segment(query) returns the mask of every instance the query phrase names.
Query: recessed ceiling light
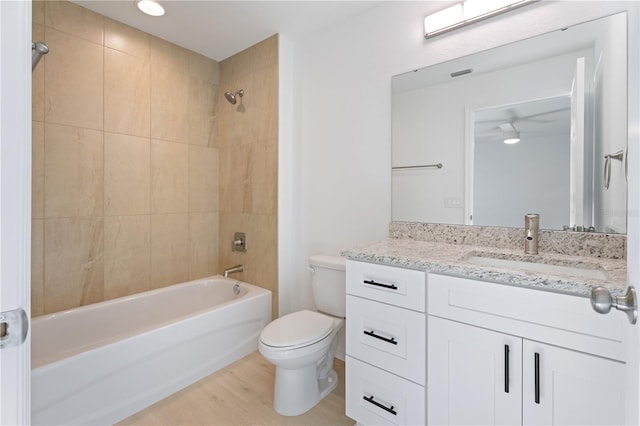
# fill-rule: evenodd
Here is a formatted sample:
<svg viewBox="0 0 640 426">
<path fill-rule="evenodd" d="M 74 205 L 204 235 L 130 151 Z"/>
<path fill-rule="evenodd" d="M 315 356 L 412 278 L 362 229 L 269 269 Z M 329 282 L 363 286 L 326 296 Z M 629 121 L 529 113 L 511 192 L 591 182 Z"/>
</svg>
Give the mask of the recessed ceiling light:
<svg viewBox="0 0 640 426">
<path fill-rule="evenodd" d="M 164 15 L 165 11 L 163 7 L 157 2 L 153 0 L 137 0 L 137 7 L 143 12 L 149 15 L 154 16 L 160 16 Z"/>
</svg>

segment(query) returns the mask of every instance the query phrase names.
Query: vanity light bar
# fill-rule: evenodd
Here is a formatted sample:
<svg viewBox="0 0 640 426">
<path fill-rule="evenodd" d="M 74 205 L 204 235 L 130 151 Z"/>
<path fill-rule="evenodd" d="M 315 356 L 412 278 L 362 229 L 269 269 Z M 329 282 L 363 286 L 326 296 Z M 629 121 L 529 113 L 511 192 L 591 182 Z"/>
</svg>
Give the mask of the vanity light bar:
<svg viewBox="0 0 640 426">
<path fill-rule="evenodd" d="M 462 27 L 521 7 L 540 0 L 464 0 L 459 3 L 435 13 L 427 16 L 424 20 L 424 37 L 428 39 L 436 36 Z"/>
</svg>

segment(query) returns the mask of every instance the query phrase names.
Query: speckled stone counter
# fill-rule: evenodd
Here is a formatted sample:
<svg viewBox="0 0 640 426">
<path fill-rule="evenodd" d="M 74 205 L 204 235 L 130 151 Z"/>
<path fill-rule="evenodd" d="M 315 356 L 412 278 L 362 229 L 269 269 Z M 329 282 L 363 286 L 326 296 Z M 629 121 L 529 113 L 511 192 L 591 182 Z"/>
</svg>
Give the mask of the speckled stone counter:
<svg viewBox="0 0 640 426">
<path fill-rule="evenodd" d="M 523 247 L 524 228 L 515 228 L 476 226 L 425 223 L 415 222 L 392 222 L 389 227 L 389 237 L 441 243 L 481 246 L 519 250 Z M 553 253 L 566 255 L 616 259 L 626 259 L 626 234 L 616 234 L 539 230 L 539 252 Z"/>
<path fill-rule="evenodd" d="M 391 238 L 382 241 L 342 251 L 342 255 L 352 260 L 368 262 L 458 276 L 506 284 L 514 285 L 589 297 L 592 286 L 602 286 L 608 288 L 614 295 L 622 295 L 627 288 L 626 277 L 626 261 L 622 259 L 614 259 L 599 257 L 574 256 L 555 253 L 545 253 L 541 251 L 539 255 L 524 255 L 523 249 L 495 248 L 485 245 L 453 244 L 429 241 L 419 241 L 407 238 Z M 537 263 L 549 263 L 557 265 L 578 266 L 585 268 L 602 268 L 607 274 L 607 280 L 581 278 L 575 276 L 555 274 L 554 275 L 490 266 L 482 266 L 471 263 L 464 258 L 475 255 L 489 255 L 495 258 L 501 257 Z"/>
</svg>

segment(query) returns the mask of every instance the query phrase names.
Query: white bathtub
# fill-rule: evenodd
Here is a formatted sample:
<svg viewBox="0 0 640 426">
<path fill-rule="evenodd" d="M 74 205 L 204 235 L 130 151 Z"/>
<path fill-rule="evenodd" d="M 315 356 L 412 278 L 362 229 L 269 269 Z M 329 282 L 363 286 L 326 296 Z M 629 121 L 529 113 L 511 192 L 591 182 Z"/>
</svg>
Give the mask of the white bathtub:
<svg viewBox="0 0 640 426">
<path fill-rule="evenodd" d="M 207 278 L 35 318 L 32 322 L 32 423 L 45 425 L 113 424 L 162 399 L 256 350 L 260 332 L 271 319 L 271 292 L 246 283 L 218 276 Z M 238 295 L 234 294 L 234 286 L 238 282 L 240 291 Z"/>
</svg>

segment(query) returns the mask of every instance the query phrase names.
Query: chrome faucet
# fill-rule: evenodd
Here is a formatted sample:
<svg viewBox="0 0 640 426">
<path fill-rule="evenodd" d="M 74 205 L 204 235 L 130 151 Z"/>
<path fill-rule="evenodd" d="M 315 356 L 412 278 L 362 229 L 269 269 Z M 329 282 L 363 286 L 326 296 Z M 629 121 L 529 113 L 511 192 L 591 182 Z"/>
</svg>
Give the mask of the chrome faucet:
<svg viewBox="0 0 640 426">
<path fill-rule="evenodd" d="M 539 214 L 526 214 L 525 217 L 525 248 L 524 250 L 525 254 L 538 254 L 538 244 L 539 222 Z"/>
<path fill-rule="evenodd" d="M 243 265 L 240 264 L 224 270 L 223 275 L 225 277 L 229 277 L 230 274 L 234 273 L 238 273 L 243 271 Z"/>
</svg>

